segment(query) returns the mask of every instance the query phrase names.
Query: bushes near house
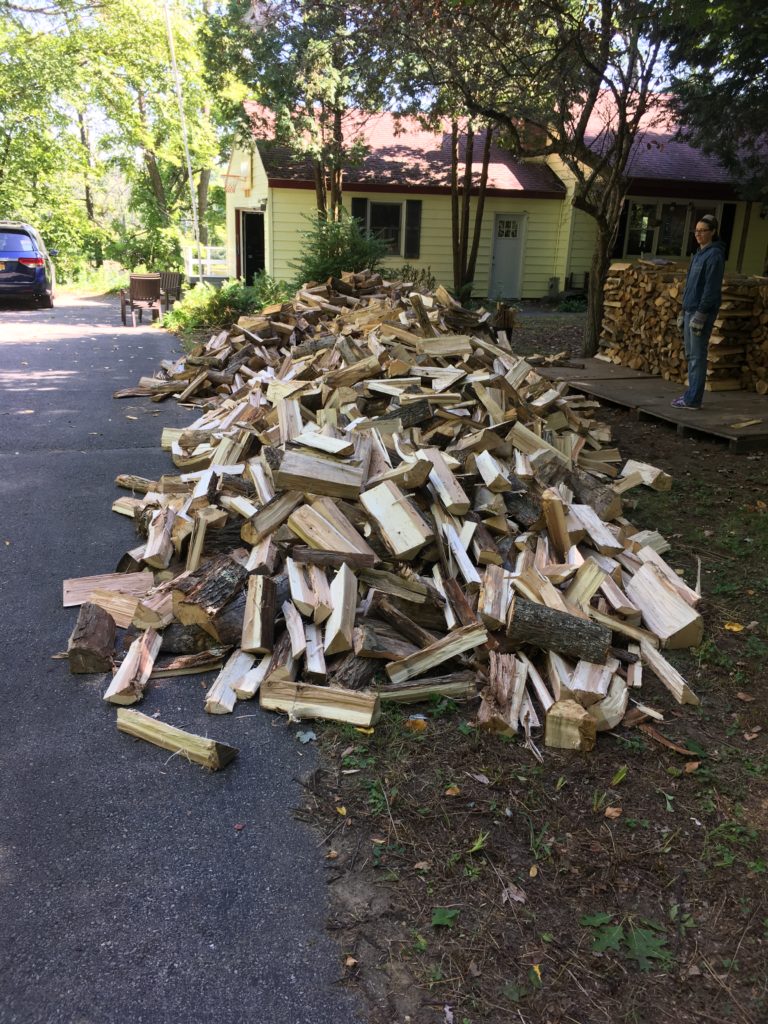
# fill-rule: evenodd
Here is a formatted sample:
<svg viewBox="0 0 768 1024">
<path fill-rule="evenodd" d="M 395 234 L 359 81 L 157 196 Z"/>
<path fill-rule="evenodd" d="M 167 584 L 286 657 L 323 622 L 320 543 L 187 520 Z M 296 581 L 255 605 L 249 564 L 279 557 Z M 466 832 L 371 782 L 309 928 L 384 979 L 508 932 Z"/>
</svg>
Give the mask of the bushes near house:
<svg viewBox="0 0 768 1024">
<path fill-rule="evenodd" d="M 410 264 L 406 264 L 396 267 L 384 266 L 380 271 L 388 281 L 400 281 L 411 283 L 414 291 L 425 292 L 431 292 L 435 290 L 439 283 L 429 267 L 418 268 Z"/>
<path fill-rule="evenodd" d="M 284 301 L 291 296 L 292 290 L 285 282 L 277 281 L 266 273 L 255 274 L 253 286 L 247 286 L 237 281 L 228 282 L 218 289 L 206 283 L 198 283 L 163 318 L 162 325 L 172 331 L 183 334 L 193 330 L 226 325 L 235 322 L 240 316 L 257 313 L 270 304 Z"/>
<path fill-rule="evenodd" d="M 344 213 L 340 221 L 323 220 L 313 216 L 306 217 L 309 227 L 301 236 L 301 256 L 289 265 L 296 270 L 298 287 L 311 281 L 322 282 L 333 276 L 338 277 L 345 271 L 357 272 L 367 269 L 373 270 L 378 268 L 387 252 L 386 244 L 361 227 L 358 221 Z"/>
</svg>

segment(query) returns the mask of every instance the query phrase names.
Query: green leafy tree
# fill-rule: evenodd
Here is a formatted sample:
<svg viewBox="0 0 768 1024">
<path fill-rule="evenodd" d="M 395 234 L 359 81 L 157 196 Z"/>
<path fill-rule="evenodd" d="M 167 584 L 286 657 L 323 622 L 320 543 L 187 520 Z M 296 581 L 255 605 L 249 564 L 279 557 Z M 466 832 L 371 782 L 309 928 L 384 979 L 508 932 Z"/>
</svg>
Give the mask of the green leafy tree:
<svg viewBox="0 0 768 1024">
<path fill-rule="evenodd" d="M 574 183 L 573 204 L 596 221 L 596 241 L 589 282 L 589 308 L 583 349 L 587 355 L 596 352 L 602 318 L 602 289 L 627 187 L 627 166 L 633 144 L 654 101 L 662 70 L 657 25 L 664 7 L 659 0 L 524 0 L 503 4 L 486 0 L 383 0 L 367 7 L 372 24 L 390 26 L 398 45 L 413 49 L 426 73 L 416 87 L 450 88 L 461 96 L 468 112 L 497 124 L 511 152 L 521 157 L 557 156 L 562 160 Z"/>
<path fill-rule="evenodd" d="M 210 20 L 208 42 L 210 79 L 230 100 L 230 107 L 242 106 L 243 92 L 236 88 L 235 77 L 263 109 L 244 119 L 235 109 L 244 138 L 249 138 L 254 125 L 288 149 L 296 159 L 308 161 L 313 174 L 318 214 L 332 220 L 340 219 L 344 171 L 359 161 L 367 148 L 360 138 L 366 112 L 381 110 L 393 99 L 401 60 L 382 50 L 378 35 L 360 31 L 358 14 L 353 5 L 336 0 L 231 0 L 223 20 Z"/>
<path fill-rule="evenodd" d="M 717 156 L 741 183 L 744 197 L 768 202 L 768 11 L 763 0 L 743 0 L 738 5 L 710 0 L 689 0 L 685 3 L 672 3 L 668 13 L 669 62 L 672 73 L 673 102 L 679 118 L 692 142 L 706 153 Z"/>
</svg>

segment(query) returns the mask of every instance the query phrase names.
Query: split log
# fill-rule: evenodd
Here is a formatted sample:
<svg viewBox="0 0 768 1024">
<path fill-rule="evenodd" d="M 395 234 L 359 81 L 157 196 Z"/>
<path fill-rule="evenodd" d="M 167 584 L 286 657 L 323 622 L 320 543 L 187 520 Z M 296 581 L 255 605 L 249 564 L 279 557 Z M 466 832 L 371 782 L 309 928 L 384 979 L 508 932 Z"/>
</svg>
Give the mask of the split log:
<svg viewBox="0 0 768 1024">
<path fill-rule="evenodd" d="M 344 565 L 337 573 L 331 585 L 331 597 L 333 609 L 326 625 L 324 643 L 325 654 L 330 655 L 352 649 L 354 624 L 357 601 L 357 579 L 348 566 Z"/>
<path fill-rule="evenodd" d="M 266 710 L 281 711 L 287 713 L 293 721 L 316 718 L 343 722 L 361 727 L 370 727 L 378 720 L 380 713 L 379 697 L 376 693 L 353 691 L 334 686 L 318 686 L 310 684 L 296 683 L 285 680 L 271 680 L 264 683 L 259 692 L 260 706 Z"/>
<path fill-rule="evenodd" d="M 70 673 L 75 674 L 101 673 L 109 671 L 113 664 L 116 628 L 114 619 L 103 609 L 89 602 L 85 602 L 81 607 L 75 627 L 69 639 L 67 649 Z"/>
<path fill-rule="evenodd" d="M 151 674 L 155 659 L 160 650 L 161 638 L 155 630 L 148 630 L 132 643 L 124 659 L 103 696 L 104 700 L 115 704 L 128 705 L 138 702 L 143 696 L 144 690 Z"/>
<path fill-rule="evenodd" d="M 545 717 L 545 745 L 549 747 L 589 752 L 593 749 L 596 741 L 596 725 L 586 710 L 579 704 L 571 700 L 565 700 L 554 703 Z"/>
<path fill-rule="evenodd" d="M 175 728 L 144 714 L 125 708 L 119 708 L 117 712 L 117 727 L 119 731 L 144 740 L 175 754 L 180 754 L 190 760 L 214 771 L 224 768 L 238 753 L 237 748 Z"/>
<path fill-rule="evenodd" d="M 269 653 L 273 648 L 276 611 L 276 589 L 274 581 L 268 576 L 252 575 L 248 581 L 242 636 L 240 646 L 243 651 L 255 654 Z"/>
<path fill-rule="evenodd" d="M 411 682 L 382 686 L 378 688 L 379 700 L 397 703 L 415 703 L 429 700 L 435 697 L 443 697 L 455 700 L 469 700 L 477 694 L 477 676 L 475 672 L 466 671 L 424 678 Z"/>
<path fill-rule="evenodd" d="M 392 683 L 399 683 L 423 674 L 430 669 L 486 642 L 488 638 L 486 628 L 481 625 L 470 625 L 456 630 L 427 647 L 404 659 L 386 664 L 386 671 Z"/>
<path fill-rule="evenodd" d="M 662 647 L 673 649 L 698 646 L 703 640 L 703 618 L 684 599 L 656 565 L 646 561 L 626 585 L 626 594 L 640 610 L 645 624 L 660 640 Z"/>
</svg>

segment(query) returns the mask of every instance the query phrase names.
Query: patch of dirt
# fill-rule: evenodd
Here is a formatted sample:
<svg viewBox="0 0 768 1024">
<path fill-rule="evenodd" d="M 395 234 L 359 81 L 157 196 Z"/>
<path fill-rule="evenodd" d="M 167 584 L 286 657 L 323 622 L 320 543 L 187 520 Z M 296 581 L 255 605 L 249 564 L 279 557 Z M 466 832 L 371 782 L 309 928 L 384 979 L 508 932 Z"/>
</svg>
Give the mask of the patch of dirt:
<svg viewBox="0 0 768 1024">
<path fill-rule="evenodd" d="M 735 455 L 720 444 L 681 438 L 668 427 L 635 421 L 627 412 L 607 407 L 604 412 L 622 456 L 652 462 L 673 475 L 673 491 L 663 495 L 641 488 L 628 492 L 626 515 L 640 527 L 658 529 L 673 545 L 666 558 L 694 584 L 700 562 L 706 639 L 699 649 L 669 654 L 701 699 L 700 707 L 679 706 L 647 670 L 640 697 L 663 716 L 651 732 L 623 728 L 600 736 L 594 753 L 583 755 L 542 748 L 542 765 L 521 742 L 483 734 L 472 724 L 478 702 L 388 707 L 373 733 L 332 725 L 320 732 L 321 766 L 302 813 L 322 831 L 333 906 L 331 928 L 339 941 L 344 979 L 364 997 L 372 1024 L 566 1024 L 757 1022 L 768 1019 L 767 789 L 768 662 L 768 493 L 768 454 Z M 549 352 L 564 349 L 569 336 L 549 326 Z M 659 736 L 689 751 L 683 755 L 663 745 Z M 531 350 L 545 352 L 540 334 Z"/>
</svg>

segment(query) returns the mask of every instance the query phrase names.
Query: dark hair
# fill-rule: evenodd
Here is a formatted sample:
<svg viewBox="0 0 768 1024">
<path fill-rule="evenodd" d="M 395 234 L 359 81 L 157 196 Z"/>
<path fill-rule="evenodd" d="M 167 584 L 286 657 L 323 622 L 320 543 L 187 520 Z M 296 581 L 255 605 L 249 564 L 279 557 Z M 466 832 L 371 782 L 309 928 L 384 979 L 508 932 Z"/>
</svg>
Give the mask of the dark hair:
<svg viewBox="0 0 768 1024">
<path fill-rule="evenodd" d="M 714 241 L 719 239 L 719 232 L 718 227 L 719 227 L 717 219 L 714 215 L 708 214 L 698 218 L 697 223 L 703 222 L 712 230 L 713 234 L 712 240 Z"/>
</svg>

